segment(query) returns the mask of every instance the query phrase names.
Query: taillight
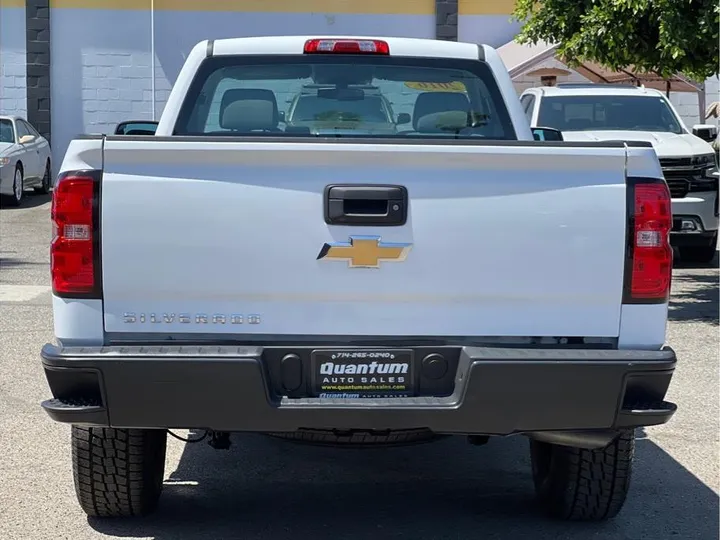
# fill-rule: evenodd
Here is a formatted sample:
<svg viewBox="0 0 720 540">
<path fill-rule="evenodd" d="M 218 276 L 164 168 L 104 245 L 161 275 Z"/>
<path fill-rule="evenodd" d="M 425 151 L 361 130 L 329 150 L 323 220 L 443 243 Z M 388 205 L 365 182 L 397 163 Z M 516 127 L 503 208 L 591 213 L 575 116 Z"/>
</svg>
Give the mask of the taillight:
<svg viewBox="0 0 720 540">
<path fill-rule="evenodd" d="M 652 179 L 636 179 L 630 184 L 629 219 L 628 267 L 626 269 L 626 286 L 624 303 L 660 303 L 668 300 L 670 291 L 673 259 L 672 249 L 669 240 L 669 235 L 672 225 L 671 197 L 666 182 Z"/>
<path fill-rule="evenodd" d="M 389 46 L 387 42 L 379 40 L 334 39 L 311 39 L 306 41 L 304 48 L 304 53 L 310 54 L 334 53 L 339 54 L 366 54 L 389 55 Z"/>
<path fill-rule="evenodd" d="M 99 173 L 95 171 L 65 173 L 60 176 L 53 191 L 51 214 L 53 233 L 50 252 L 52 285 L 54 294 L 63 297 L 99 297 L 99 265 L 97 234 L 98 229 L 97 216 L 97 197 L 99 186 Z"/>
</svg>

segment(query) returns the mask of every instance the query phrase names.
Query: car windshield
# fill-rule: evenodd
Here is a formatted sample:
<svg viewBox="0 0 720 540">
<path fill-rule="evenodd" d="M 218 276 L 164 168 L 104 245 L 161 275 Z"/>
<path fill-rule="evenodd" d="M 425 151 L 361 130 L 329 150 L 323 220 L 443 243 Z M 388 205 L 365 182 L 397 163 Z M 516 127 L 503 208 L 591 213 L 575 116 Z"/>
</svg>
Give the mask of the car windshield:
<svg viewBox="0 0 720 540">
<path fill-rule="evenodd" d="M 537 124 L 544 127 L 550 127 L 563 131 L 595 131 L 608 130 L 631 131 L 668 132 L 679 134 L 683 132 L 682 126 L 663 98 L 652 96 L 607 95 L 555 96 L 541 98 Z"/>
<path fill-rule="evenodd" d="M 0 143 L 14 143 L 13 129 L 11 121 L 6 119 L 0 119 Z"/>
<path fill-rule="evenodd" d="M 501 94 L 489 67 L 482 61 L 417 58 L 398 58 L 383 56 L 317 55 L 268 56 L 247 55 L 213 57 L 206 60 L 198 71 L 180 110 L 174 133 L 178 135 L 249 136 L 301 136 L 393 137 L 474 138 L 513 140 L 516 136 Z"/>
</svg>

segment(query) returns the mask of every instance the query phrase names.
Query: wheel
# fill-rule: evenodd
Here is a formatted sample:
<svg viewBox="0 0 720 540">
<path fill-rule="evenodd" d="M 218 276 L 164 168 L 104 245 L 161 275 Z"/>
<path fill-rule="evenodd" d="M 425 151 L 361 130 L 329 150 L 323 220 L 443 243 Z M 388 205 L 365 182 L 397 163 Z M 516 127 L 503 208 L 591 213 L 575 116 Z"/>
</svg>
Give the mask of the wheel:
<svg viewBox="0 0 720 540">
<path fill-rule="evenodd" d="M 120 429 L 72 426 L 72 452 L 73 474 L 76 494 L 81 507 L 88 516 L 103 517 L 122 517 L 146 515 L 155 511 L 162 489 L 163 483 L 167 438 L 165 430 Z"/>
<path fill-rule="evenodd" d="M 13 179 L 13 194 L 9 197 L 9 201 L 12 206 L 19 207 L 22 202 L 24 194 L 24 179 L 22 167 L 18 164 L 16 167 Z"/>
<path fill-rule="evenodd" d="M 50 192 L 51 184 L 51 164 L 49 158 L 46 163 L 45 171 L 42 180 L 42 185 L 39 187 L 35 187 L 34 191 L 39 194 L 47 194 Z"/>
<path fill-rule="evenodd" d="M 718 233 L 716 232 L 709 246 L 688 246 L 680 248 L 680 257 L 684 262 L 699 263 L 708 263 L 712 262 L 717 251 L 717 247 Z"/>
<path fill-rule="evenodd" d="M 531 461 L 536 494 L 541 505 L 549 516 L 565 520 L 580 521 L 601 521 L 615 517 L 624 505 L 630 484 L 635 445 L 634 430 L 622 432 L 618 438 L 604 449 L 592 450 L 556 445 L 531 440 Z"/>
</svg>

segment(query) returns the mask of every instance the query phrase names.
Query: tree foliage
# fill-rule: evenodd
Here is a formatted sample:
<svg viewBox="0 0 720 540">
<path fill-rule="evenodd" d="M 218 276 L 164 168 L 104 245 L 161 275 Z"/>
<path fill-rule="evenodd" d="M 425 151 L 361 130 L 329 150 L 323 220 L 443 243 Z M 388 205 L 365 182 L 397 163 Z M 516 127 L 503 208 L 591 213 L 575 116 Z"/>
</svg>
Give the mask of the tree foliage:
<svg viewBox="0 0 720 540">
<path fill-rule="evenodd" d="M 630 67 L 639 72 L 655 72 L 667 78 L 679 72 L 700 82 L 720 71 L 719 47 L 720 3 L 716 0 L 517 0 L 514 17 L 524 25 L 517 40 L 522 43 L 536 43 L 540 40 L 559 44 L 558 53 L 572 65 L 582 61 L 590 61 L 615 70 Z"/>
</svg>

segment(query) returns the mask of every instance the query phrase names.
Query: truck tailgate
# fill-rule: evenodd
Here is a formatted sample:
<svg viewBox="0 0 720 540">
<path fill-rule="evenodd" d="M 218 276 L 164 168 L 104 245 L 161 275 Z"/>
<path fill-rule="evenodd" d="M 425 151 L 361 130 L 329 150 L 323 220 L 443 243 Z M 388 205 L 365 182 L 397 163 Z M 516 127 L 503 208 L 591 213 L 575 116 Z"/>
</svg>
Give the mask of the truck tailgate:
<svg viewBox="0 0 720 540">
<path fill-rule="evenodd" d="M 105 140 L 101 204 L 101 243 L 104 322 L 107 333 L 391 336 L 494 336 L 617 337 L 619 330 L 626 241 L 625 148 L 550 146 L 519 143 L 491 144 L 366 144 L 351 142 L 293 142 L 198 139 L 119 140 L 111 137 Z M 406 224 L 398 226 L 327 225 L 324 216 L 324 191 L 329 184 L 388 184 L 406 187 L 409 201 Z M 333 243 L 350 246 L 326 256 Z M 352 267 L 352 262 L 374 265 L 378 268 Z"/>
</svg>

